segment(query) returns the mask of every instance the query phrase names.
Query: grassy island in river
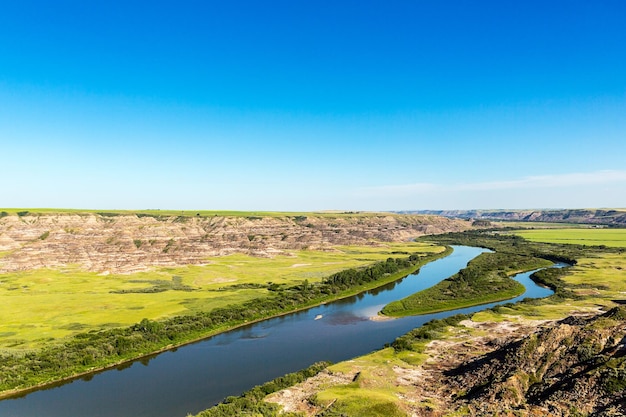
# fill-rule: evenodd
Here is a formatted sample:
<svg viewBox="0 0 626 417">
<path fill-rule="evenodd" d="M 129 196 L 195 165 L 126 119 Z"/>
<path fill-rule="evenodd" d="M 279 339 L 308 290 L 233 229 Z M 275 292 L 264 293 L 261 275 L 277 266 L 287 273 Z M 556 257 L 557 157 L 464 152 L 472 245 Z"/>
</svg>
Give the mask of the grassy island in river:
<svg viewBox="0 0 626 417">
<path fill-rule="evenodd" d="M 514 280 L 509 276 L 522 272 L 551 265 L 550 261 L 535 257 L 498 253 L 483 253 L 469 263 L 467 267 L 451 277 L 442 281 L 434 286 L 411 295 L 401 300 L 395 301 L 384 307 L 382 311 L 383 315 L 398 317 L 403 316 L 425 314 L 483 304 L 510 299 L 523 294 L 525 290 L 523 285 Z"/>
</svg>

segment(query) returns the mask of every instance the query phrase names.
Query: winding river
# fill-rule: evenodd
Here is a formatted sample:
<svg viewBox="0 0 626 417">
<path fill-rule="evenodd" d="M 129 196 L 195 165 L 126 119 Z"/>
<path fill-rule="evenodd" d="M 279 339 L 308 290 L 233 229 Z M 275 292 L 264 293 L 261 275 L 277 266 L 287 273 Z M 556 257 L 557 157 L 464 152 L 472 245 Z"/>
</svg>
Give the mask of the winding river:
<svg viewBox="0 0 626 417">
<path fill-rule="evenodd" d="M 514 302 L 526 297 L 538 298 L 550 295 L 553 291 L 536 285 L 529 277 L 534 271 L 518 274 L 515 278 L 527 288 L 524 294 L 511 300 L 445 312 L 386 321 L 373 321 L 369 319 L 388 303 L 429 287 L 459 271 L 472 259 L 487 250 L 473 247 L 455 246 L 453 254 L 423 266 L 419 272 L 389 285 L 352 297 L 284 316 L 270 319 L 231 331 L 115 369 L 102 372 L 47 389 L 35 391 L 20 397 L 0 401 L 0 417 L 179 417 L 194 414 L 213 405 L 229 395 L 235 395 L 278 376 L 304 368 L 317 361 L 326 360 L 337 362 L 368 353 L 379 348 L 412 329 L 433 319 L 446 317 L 453 314 L 474 312 L 506 302 Z"/>
</svg>

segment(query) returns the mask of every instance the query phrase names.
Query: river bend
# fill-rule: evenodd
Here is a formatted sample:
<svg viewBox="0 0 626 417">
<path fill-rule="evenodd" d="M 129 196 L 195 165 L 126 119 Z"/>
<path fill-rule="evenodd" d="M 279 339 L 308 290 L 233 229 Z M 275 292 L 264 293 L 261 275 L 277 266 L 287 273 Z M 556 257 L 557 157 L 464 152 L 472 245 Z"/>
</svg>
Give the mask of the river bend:
<svg viewBox="0 0 626 417">
<path fill-rule="evenodd" d="M 471 313 L 506 302 L 514 302 L 526 297 L 538 298 L 550 295 L 553 291 L 536 285 L 529 277 L 533 271 L 515 276 L 526 288 L 526 293 L 511 300 L 438 313 L 384 321 L 370 321 L 384 305 L 434 285 L 465 267 L 469 261 L 487 250 L 473 247 L 455 246 L 452 254 L 423 266 L 420 271 L 396 282 L 362 294 L 302 311 L 252 324 L 115 369 L 102 372 L 51 388 L 32 392 L 24 396 L 0 401 L 0 417 L 181 417 L 196 413 L 213 405 L 229 395 L 237 395 L 250 388 L 284 374 L 304 368 L 317 361 L 326 360 L 338 362 L 379 349 L 399 336 L 435 318 L 442 318 L 459 313 Z"/>
</svg>

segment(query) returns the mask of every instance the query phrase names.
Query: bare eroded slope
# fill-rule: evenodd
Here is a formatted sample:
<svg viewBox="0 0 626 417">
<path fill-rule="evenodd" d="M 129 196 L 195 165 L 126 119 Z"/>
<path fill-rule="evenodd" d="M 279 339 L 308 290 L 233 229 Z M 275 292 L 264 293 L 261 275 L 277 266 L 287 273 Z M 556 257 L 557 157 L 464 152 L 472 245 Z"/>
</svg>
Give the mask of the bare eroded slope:
<svg viewBox="0 0 626 417">
<path fill-rule="evenodd" d="M 435 216 L 413 215 L 311 215 L 275 217 L 170 216 L 166 217 L 134 215 L 78 214 L 45 214 L 11 215 L 0 218 L 0 273 L 48 267 L 53 268 L 69 264 L 77 264 L 84 269 L 101 273 L 130 273 L 147 270 L 155 266 L 202 264 L 207 257 L 225 255 L 236 252 L 265 257 L 298 249 L 331 250 L 334 245 L 371 244 L 375 241 L 405 241 L 421 235 L 463 230 L 469 228 L 469 222 Z"/>
</svg>

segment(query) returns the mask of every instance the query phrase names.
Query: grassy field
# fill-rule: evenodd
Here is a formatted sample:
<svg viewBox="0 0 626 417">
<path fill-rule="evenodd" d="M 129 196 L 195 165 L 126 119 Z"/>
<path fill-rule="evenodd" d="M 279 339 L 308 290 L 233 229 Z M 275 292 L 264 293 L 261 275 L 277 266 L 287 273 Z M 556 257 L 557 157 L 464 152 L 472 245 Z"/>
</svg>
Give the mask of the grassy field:
<svg viewBox="0 0 626 417">
<path fill-rule="evenodd" d="M 531 241 L 552 243 L 575 244 L 593 246 L 603 245 L 609 247 L 626 247 L 626 229 L 607 229 L 585 228 L 580 228 L 562 229 L 529 230 L 517 231 L 514 233 Z"/>
<path fill-rule="evenodd" d="M 156 268 L 152 271 L 126 275 L 101 275 L 83 271 L 74 265 L 57 270 L 43 269 L 0 275 L 0 349 L 15 351 L 41 347 L 47 343 L 91 330 L 131 325 L 145 318 L 159 319 L 201 311 L 207 311 L 230 304 L 240 303 L 268 294 L 267 288 L 241 288 L 242 284 L 297 284 L 305 280 L 314 282 L 341 270 L 365 265 L 392 257 L 404 256 L 397 252 L 438 252 L 444 248 L 420 243 L 390 243 L 379 246 L 358 247 L 354 246 L 337 247 L 335 251 L 296 251 L 290 256 L 278 256 L 272 259 L 235 255 L 207 259 L 205 265 L 170 268 Z"/>
<path fill-rule="evenodd" d="M 591 252 L 589 257 L 580 258 L 575 266 L 570 269 L 571 273 L 563 278 L 568 288 L 580 297 L 579 299 L 569 299 L 557 302 L 549 298 L 531 303 L 522 303 L 509 307 L 501 307 L 494 311 L 489 311 L 477 313 L 473 316 L 473 321 L 500 321 L 514 317 L 518 317 L 530 319 L 556 319 L 564 317 L 576 311 L 596 311 L 601 308 L 607 309 L 615 306 L 614 300 L 626 300 L 626 254 L 595 254 Z"/>
<path fill-rule="evenodd" d="M 508 227 L 530 229 L 566 229 L 586 229 L 594 226 L 588 224 L 572 223 L 554 222 L 516 221 L 512 221 L 492 220 L 491 222 L 494 227 L 500 227 L 504 228 Z"/>
<path fill-rule="evenodd" d="M 370 216 L 377 212 L 354 212 L 332 211 L 308 212 L 285 212 L 263 211 L 244 211 L 222 210 L 158 210 L 154 209 L 138 210 L 105 210 L 83 209 L 45 208 L 0 208 L 0 217 L 3 215 L 27 215 L 50 214 L 98 214 L 111 216 L 122 215 L 126 215 L 163 216 L 167 217 L 176 216 L 198 216 L 207 217 L 216 216 L 239 217 L 272 217 L 303 216 L 307 215 L 325 217 L 335 217 L 343 215 L 352 216 Z M 384 212 L 380 214 L 388 215 L 393 214 Z"/>
</svg>

